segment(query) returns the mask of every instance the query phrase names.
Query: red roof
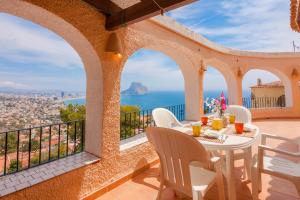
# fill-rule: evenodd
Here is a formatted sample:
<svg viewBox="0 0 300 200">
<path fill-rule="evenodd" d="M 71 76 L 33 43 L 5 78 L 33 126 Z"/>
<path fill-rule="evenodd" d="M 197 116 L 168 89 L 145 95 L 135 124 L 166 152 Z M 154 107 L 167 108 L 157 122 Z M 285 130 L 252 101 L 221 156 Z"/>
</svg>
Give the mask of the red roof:
<svg viewBox="0 0 300 200">
<path fill-rule="evenodd" d="M 255 85 L 250 87 L 251 88 L 267 88 L 265 87 L 269 88 L 280 87 L 284 87 L 284 86 L 281 81 L 273 81 L 275 82 L 263 83 L 259 85 Z M 300 80 L 298 83 L 299 87 L 300 85 Z"/>
</svg>

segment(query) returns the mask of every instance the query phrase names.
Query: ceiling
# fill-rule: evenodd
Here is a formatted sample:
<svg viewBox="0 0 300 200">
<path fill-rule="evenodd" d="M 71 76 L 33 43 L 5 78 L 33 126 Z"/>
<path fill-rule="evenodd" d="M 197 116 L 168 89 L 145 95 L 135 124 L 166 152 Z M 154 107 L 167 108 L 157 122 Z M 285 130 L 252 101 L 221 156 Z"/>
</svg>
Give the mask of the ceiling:
<svg viewBox="0 0 300 200">
<path fill-rule="evenodd" d="M 122 27 L 126 26 L 160 14 L 196 1 L 197 0 L 82 0 L 94 7 L 100 12 L 104 13 L 106 16 L 106 30 L 115 30 Z"/>
</svg>

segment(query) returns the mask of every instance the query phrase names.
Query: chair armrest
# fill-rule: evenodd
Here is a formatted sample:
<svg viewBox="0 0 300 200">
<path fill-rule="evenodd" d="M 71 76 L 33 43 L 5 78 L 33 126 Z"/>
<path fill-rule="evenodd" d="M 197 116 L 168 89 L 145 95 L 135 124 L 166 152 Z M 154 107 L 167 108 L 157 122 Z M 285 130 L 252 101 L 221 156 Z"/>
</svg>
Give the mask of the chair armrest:
<svg viewBox="0 0 300 200">
<path fill-rule="evenodd" d="M 258 148 L 261 151 L 269 151 L 285 155 L 290 156 L 296 158 L 300 158 L 300 152 L 294 153 L 295 152 L 291 152 L 284 150 L 276 148 L 273 148 L 269 146 L 263 145 L 259 145 Z"/>
<path fill-rule="evenodd" d="M 211 157 L 210 161 L 214 164 L 221 162 L 221 158 L 219 157 L 213 156 L 215 157 Z"/>
<path fill-rule="evenodd" d="M 218 157 L 214 156 L 216 157 L 211 157 L 210 161 L 213 166 L 215 169 L 217 173 L 222 173 L 222 159 L 219 157 Z"/>
<path fill-rule="evenodd" d="M 287 141 L 291 142 L 296 143 L 295 140 L 294 140 L 287 138 L 275 135 L 273 134 L 263 133 L 261 134 L 262 142 L 266 141 L 267 138 L 276 139 L 280 140 Z M 265 144 L 266 143 L 262 144 L 265 145 Z"/>
</svg>

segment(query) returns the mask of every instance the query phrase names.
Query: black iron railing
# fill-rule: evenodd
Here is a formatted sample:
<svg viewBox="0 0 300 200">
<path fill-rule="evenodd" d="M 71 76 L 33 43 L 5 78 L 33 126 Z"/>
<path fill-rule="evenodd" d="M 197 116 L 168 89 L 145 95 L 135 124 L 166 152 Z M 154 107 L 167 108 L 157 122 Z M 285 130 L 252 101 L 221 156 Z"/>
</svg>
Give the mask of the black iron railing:
<svg viewBox="0 0 300 200">
<path fill-rule="evenodd" d="M 138 134 L 145 132 L 145 129 L 150 126 L 155 126 L 154 122 L 152 118 L 152 110 L 154 109 L 147 109 L 149 110 L 144 110 L 137 112 L 121 112 L 120 129 L 120 136 L 121 140 L 132 137 Z M 179 121 L 183 121 L 185 118 L 185 105 L 184 104 L 180 105 L 179 105 L 164 107 L 169 110 L 176 116 Z"/>
<path fill-rule="evenodd" d="M 286 103 L 285 102 L 285 98 L 279 97 L 249 97 L 247 98 L 245 97 L 241 100 L 243 100 L 243 106 L 247 107 L 248 108 L 272 108 L 281 107 L 285 107 Z"/>
<path fill-rule="evenodd" d="M 83 119 L 79 121 L 75 121 L 30 128 L 11 131 L 0 133 L 0 176 L 10 174 L 56 160 L 77 153 L 82 152 L 84 148 L 84 142 L 85 124 Z"/>
<path fill-rule="evenodd" d="M 250 109 L 257 108 L 273 108 L 284 107 L 286 106 L 285 99 L 284 97 L 243 97 L 242 100 L 243 106 Z M 204 113 L 207 114 L 212 113 L 212 108 L 210 108 L 204 104 Z M 228 101 L 226 98 L 226 103 L 228 106 Z"/>
</svg>

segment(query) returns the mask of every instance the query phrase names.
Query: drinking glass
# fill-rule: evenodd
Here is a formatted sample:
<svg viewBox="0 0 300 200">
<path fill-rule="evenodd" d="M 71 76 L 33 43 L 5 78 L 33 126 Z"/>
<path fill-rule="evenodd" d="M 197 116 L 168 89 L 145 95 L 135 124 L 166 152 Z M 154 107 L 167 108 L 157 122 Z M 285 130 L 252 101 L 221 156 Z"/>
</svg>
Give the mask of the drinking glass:
<svg viewBox="0 0 300 200">
<path fill-rule="evenodd" d="M 207 125 L 208 121 L 208 117 L 206 116 L 205 116 L 201 117 L 202 126 L 203 125 Z"/>
<path fill-rule="evenodd" d="M 243 132 L 244 127 L 244 123 L 238 122 L 236 122 L 235 125 L 235 129 L 237 134 L 242 134 Z"/>
<path fill-rule="evenodd" d="M 236 119 L 235 115 L 231 115 L 233 114 L 229 115 L 229 120 L 230 124 L 234 124 L 235 122 L 235 117 Z"/>
<path fill-rule="evenodd" d="M 201 125 L 199 123 L 195 124 L 197 123 L 193 124 L 192 123 L 193 136 L 195 137 L 199 137 L 201 133 Z"/>
</svg>

